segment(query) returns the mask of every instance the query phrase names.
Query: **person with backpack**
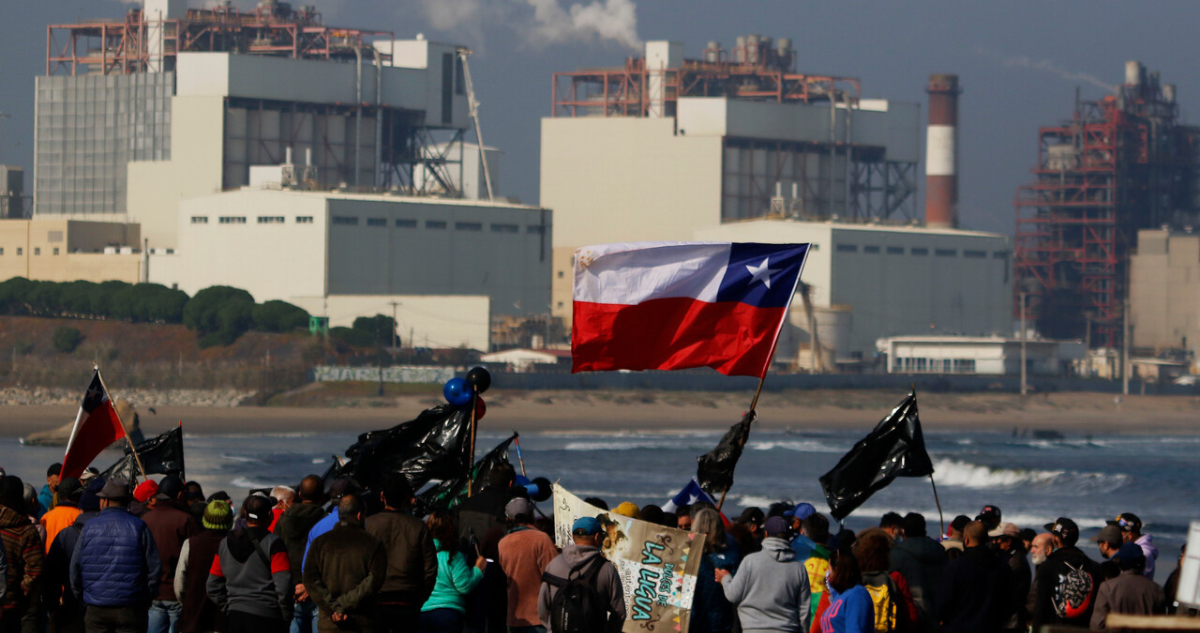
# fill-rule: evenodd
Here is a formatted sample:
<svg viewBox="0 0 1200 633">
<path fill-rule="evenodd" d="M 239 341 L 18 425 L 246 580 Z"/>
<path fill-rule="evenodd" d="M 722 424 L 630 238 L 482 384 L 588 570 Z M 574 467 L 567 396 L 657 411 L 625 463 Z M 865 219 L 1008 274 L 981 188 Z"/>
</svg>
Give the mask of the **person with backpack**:
<svg viewBox="0 0 1200 633">
<path fill-rule="evenodd" d="M 768 518 L 764 526 L 766 536 L 762 544 L 762 550 L 744 558 L 735 576 L 723 569 L 717 569 L 715 576 L 730 603 L 735 604 L 743 631 L 773 631 L 785 633 L 801 633 L 808 630 L 812 615 L 808 573 L 791 546 L 791 528 L 788 520 L 781 516 Z"/>
<path fill-rule="evenodd" d="M 464 627 L 467 595 L 478 586 L 483 579 L 487 560 L 478 554 L 473 567 L 468 566 L 465 558 L 455 547 L 458 542 L 458 530 L 452 515 L 443 509 L 432 513 L 427 520 L 427 526 L 437 553 L 437 577 L 432 593 L 421 608 L 419 631 L 423 633 L 461 633 Z"/>
<path fill-rule="evenodd" d="M 206 585 L 208 596 L 227 616 L 229 633 L 282 633 L 292 620 L 294 588 L 288 554 L 282 540 L 268 531 L 273 518 L 273 500 L 266 496 L 252 495 L 244 501 L 242 511 L 246 520 L 245 526 L 234 530 L 220 543 L 216 557 L 212 561 Z"/>
<path fill-rule="evenodd" d="M 692 612 L 689 628 L 689 633 L 726 633 L 733 630 L 734 622 L 733 607 L 725 597 L 722 587 L 715 579 L 716 569 L 722 569 L 735 573 L 739 560 L 737 554 L 726 546 L 724 525 L 718 512 L 710 508 L 703 508 L 693 516 L 693 532 L 706 534 L 703 556 L 697 575 Z"/>
<path fill-rule="evenodd" d="M 1032 629 L 1037 632 L 1046 624 L 1084 627 L 1089 626 L 1101 577 L 1100 566 L 1075 546 L 1079 537 L 1079 528 L 1072 519 L 1061 517 L 1053 523 L 1045 525 L 1052 537 L 1054 550 L 1038 568 L 1035 580 L 1036 592 L 1032 617 Z"/>
<path fill-rule="evenodd" d="M 626 616 L 623 590 L 619 574 L 615 566 L 604 558 L 600 550 L 604 532 L 598 518 L 585 516 L 577 519 L 572 525 L 572 543 L 566 545 L 561 553 L 550 562 L 544 574 L 538 601 L 538 614 L 543 626 L 551 633 L 614 633 L 621 630 Z"/>
<path fill-rule="evenodd" d="M 947 564 L 940 578 L 934 611 L 944 633 L 999 633 L 1014 610 L 1014 596 L 1012 588 L 1012 573 L 1007 564 L 989 544 L 988 534 L 982 521 L 973 521 L 964 528 L 964 550 L 962 556 Z"/>
<path fill-rule="evenodd" d="M 919 616 L 904 575 L 897 572 L 888 573 L 891 544 L 891 538 L 883 528 L 870 528 L 859 533 L 852 549 L 862 571 L 863 583 L 873 602 L 875 615 L 875 632 L 880 633 L 912 633 Z"/>
</svg>

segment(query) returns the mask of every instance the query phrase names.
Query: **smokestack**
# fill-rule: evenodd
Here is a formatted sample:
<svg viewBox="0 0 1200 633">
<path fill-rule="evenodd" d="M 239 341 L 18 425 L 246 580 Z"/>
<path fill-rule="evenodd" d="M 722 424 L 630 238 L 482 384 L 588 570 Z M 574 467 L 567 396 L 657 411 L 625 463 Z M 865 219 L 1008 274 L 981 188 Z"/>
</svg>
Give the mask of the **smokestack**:
<svg viewBox="0 0 1200 633">
<path fill-rule="evenodd" d="M 958 228 L 957 205 L 958 200 L 957 151 L 958 96 L 960 92 L 957 75 L 931 74 L 928 88 L 929 100 L 929 122 L 927 136 L 926 169 L 927 174 L 925 219 L 927 226 L 943 228 Z"/>
</svg>

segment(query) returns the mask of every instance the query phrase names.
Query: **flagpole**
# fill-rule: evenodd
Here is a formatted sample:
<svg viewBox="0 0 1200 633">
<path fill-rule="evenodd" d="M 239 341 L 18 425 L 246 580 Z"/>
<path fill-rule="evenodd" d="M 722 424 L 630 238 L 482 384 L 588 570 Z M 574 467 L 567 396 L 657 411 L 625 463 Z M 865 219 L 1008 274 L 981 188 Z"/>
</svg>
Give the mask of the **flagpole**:
<svg viewBox="0 0 1200 633">
<path fill-rule="evenodd" d="M 130 436 L 129 430 L 121 419 L 114 402 L 112 407 L 113 413 L 124 430 L 125 438 L 141 474 L 143 480 L 149 479 L 147 475 Z M 98 368 L 98 365 L 94 365 L 94 369 L 104 391 L 111 401 L 111 395 Z"/>
<path fill-rule="evenodd" d="M 472 384 L 472 396 L 470 404 L 471 408 L 470 415 L 470 453 L 468 471 L 468 485 L 467 496 L 471 499 L 474 480 L 474 466 L 476 443 L 476 435 L 477 429 L 476 416 L 478 397 L 478 390 Z"/>
<path fill-rule="evenodd" d="M 181 457 L 180 466 L 180 475 L 183 480 L 187 482 L 186 473 L 186 469 L 184 457 L 182 447 L 182 442 L 183 438 L 182 433 L 182 422 L 180 419 L 178 422 L 178 427 L 180 431 Z"/>
<path fill-rule="evenodd" d="M 523 477 L 527 477 L 526 471 L 520 446 L 519 438 L 519 434 L 514 430 L 514 441 L 516 446 L 519 463 L 521 470 L 521 474 Z"/>
<path fill-rule="evenodd" d="M 939 513 L 940 535 L 939 539 L 944 538 L 945 532 L 944 518 L 942 509 L 933 477 L 932 472 L 929 476 L 937 508 Z"/>
</svg>

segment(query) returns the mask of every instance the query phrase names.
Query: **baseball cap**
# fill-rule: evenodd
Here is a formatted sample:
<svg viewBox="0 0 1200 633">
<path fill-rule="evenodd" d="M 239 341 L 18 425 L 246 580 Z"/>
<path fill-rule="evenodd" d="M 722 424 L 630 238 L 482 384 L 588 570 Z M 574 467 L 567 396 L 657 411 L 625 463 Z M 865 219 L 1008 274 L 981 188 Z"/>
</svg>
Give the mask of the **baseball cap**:
<svg viewBox="0 0 1200 633">
<path fill-rule="evenodd" d="M 252 495 L 245 500 L 244 507 L 247 519 L 257 521 L 266 521 L 273 518 L 272 508 L 274 507 L 274 500 L 268 497 L 257 495 Z"/>
<path fill-rule="evenodd" d="M 790 530 L 789 522 L 783 517 L 771 517 L 764 523 L 764 530 L 767 536 L 780 536 L 788 534 Z"/>
<path fill-rule="evenodd" d="M 764 512 L 760 509 L 755 507 L 751 507 L 744 510 L 734 521 L 737 523 L 751 523 L 758 526 L 762 526 L 764 519 Z"/>
<path fill-rule="evenodd" d="M 534 512 L 533 505 L 528 498 L 520 497 L 516 497 L 508 502 L 505 507 L 505 517 L 511 520 L 523 515 L 527 517 L 532 517 Z"/>
<path fill-rule="evenodd" d="M 329 491 L 330 498 L 336 500 L 348 494 L 352 494 L 357 493 L 358 489 L 354 482 L 350 478 L 344 477 L 336 480 L 331 484 Z"/>
<path fill-rule="evenodd" d="M 1073 545 L 1078 541 L 1079 533 L 1079 529 L 1076 523 L 1069 518 L 1063 517 L 1059 517 L 1055 522 L 1046 524 L 1045 529 L 1061 539 L 1068 545 Z"/>
<path fill-rule="evenodd" d="M 1115 547 L 1119 546 L 1122 542 L 1122 538 L 1120 528 L 1114 524 L 1110 524 L 1101 529 L 1097 535 L 1090 540 L 1097 543 L 1103 542 Z"/>
<path fill-rule="evenodd" d="M 1130 542 L 1122 545 L 1113 558 L 1120 562 L 1129 563 L 1136 563 L 1139 561 L 1144 561 L 1145 556 L 1143 551 L 1140 546 L 1135 543 Z"/>
<path fill-rule="evenodd" d="M 814 506 L 806 502 L 803 502 L 798 504 L 790 510 L 784 512 L 783 516 L 796 519 L 803 520 L 807 518 L 816 512 Z"/>
<path fill-rule="evenodd" d="M 1001 511 L 998 507 L 991 505 L 986 505 L 981 510 L 979 514 L 976 518 L 976 520 L 981 521 L 993 520 L 998 521 L 1003 517 Z"/>
<path fill-rule="evenodd" d="M 572 534 L 583 536 L 598 534 L 602 531 L 600 522 L 594 517 L 589 517 L 585 516 L 576 519 L 572 526 Z"/>
<path fill-rule="evenodd" d="M 157 491 L 156 498 L 163 499 L 176 499 L 184 488 L 184 483 L 182 479 L 175 475 L 167 475 L 160 480 Z"/>
<path fill-rule="evenodd" d="M 1006 536 L 1016 538 L 1020 537 L 1020 529 L 1014 523 L 1003 523 L 995 529 L 988 532 L 989 538 L 994 538 L 1002 536 Z"/>
<path fill-rule="evenodd" d="M 147 480 L 138 485 L 133 492 L 134 499 L 141 503 L 144 503 L 157 494 L 159 487 L 157 483 L 152 480 Z"/>
<path fill-rule="evenodd" d="M 628 501 L 619 504 L 613 513 L 629 518 L 640 519 L 640 510 L 636 504 Z"/>
<path fill-rule="evenodd" d="M 1131 513 L 1122 513 L 1115 520 L 1106 522 L 1109 525 L 1115 525 L 1123 532 L 1140 532 L 1142 525 L 1140 518 L 1136 515 Z"/>
</svg>

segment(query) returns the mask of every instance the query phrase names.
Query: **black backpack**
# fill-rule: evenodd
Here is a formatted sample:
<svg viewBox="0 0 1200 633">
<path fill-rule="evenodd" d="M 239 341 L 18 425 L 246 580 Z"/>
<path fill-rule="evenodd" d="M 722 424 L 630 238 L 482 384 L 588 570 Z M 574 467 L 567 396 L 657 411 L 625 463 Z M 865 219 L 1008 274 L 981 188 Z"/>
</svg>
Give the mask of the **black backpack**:
<svg viewBox="0 0 1200 633">
<path fill-rule="evenodd" d="M 569 571 L 565 579 L 544 572 L 543 581 L 558 589 L 551 601 L 550 610 L 550 633 L 609 633 L 614 629 L 610 624 L 611 609 L 607 600 L 596 590 L 596 579 L 602 566 L 606 561 L 602 556 L 596 555 Z"/>
</svg>

